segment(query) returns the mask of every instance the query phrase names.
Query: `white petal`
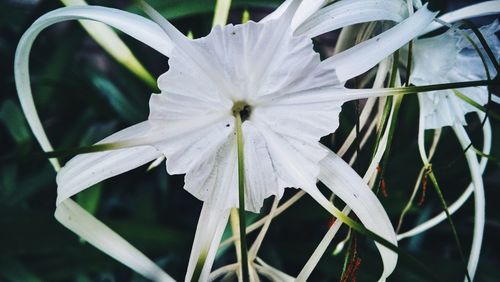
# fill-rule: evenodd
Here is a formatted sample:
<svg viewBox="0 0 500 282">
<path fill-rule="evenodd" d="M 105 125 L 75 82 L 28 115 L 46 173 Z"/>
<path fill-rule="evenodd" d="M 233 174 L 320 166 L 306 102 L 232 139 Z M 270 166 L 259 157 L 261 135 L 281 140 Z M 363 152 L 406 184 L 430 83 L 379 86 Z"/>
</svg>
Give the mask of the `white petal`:
<svg viewBox="0 0 500 282">
<path fill-rule="evenodd" d="M 124 32 L 141 41 L 164 54 L 169 54 L 172 47 L 170 40 L 158 25 L 140 16 L 114 9 L 101 7 L 83 6 L 71 7 L 61 8 L 48 13 L 41 17 L 25 32 L 18 45 L 15 57 L 15 77 L 16 85 L 20 101 L 24 112 L 36 138 L 45 151 L 52 151 L 53 149 L 48 139 L 38 116 L 31 92 L 29 70 L 28 64 L 31 47 L 35 39 L 42 30 L 51 25 L 62 21 L 80 19 L 85 19 L 99 21 L 114 27 Z M 58 168 L 58 161 L 52 161 L 54 166 Z"/>
<path fill-rule="evenodd" d="M 320 162 L 321 169 L 319 179 L 322 182 L 337 196 L 343 200 L 354 212 L 365 226 L 365 227 L 397 246 L 396 236 L 393 227 L 385 210 L 375 195 L 354 170 L 338 156 L 331 152 L 327 157 Z M 376 243 L 382 258 L 384 266 L 384 270 L 381 279 L 382 281 L 389 276 L 395 268 L 398 255 L 392 251 Z"/>
<path fill-rule="evenodd" d="M 447 90 L 445 91 L 437 91 L 426 93 L 419 93 L 418 95 L 421 109 L 420 112 L 424 119 L 424 129 L 432 129 L 441 128 L 445 126 L 451 126 L 456 123 L 467 125 L 465 115 L 467 112 L 464 108 L 464 102 L 455 95 L 452 90 Z"/>
<path fill-rule="evenodd" d="M 220 209 L 215 205 L 207 201 L 204 204 L 199 218 L 196 232 L 192 248 L 185 280 L 190 281 L 197 267 L 201 267 L 197 265 L 199 260 L 204 260 L 204 263 L 201 269 L 201 273 L 199 277 L 199 281 L 207 281 L 209 275 L 214 262 L 217 250 L 229 217 L 229 209 L 223 210 Z"/>
<path fill-rule="evenodd" d="M 499 104 L 500 104 L 500 97 L 495 95 L 492 95 L 492 99 L 491 97 L 492 102 Z"/>
<path fill-rule="evenodd" d="M 334 223 L 330 228 L 321 241 L 316 247 L 313 253 L 306 263 L 301 271 L 297 277 L 297 281 L 307 281 L 313 270 L 315 269 L 321 258 L 325 253 L 330 244 L 333 240 L 336 234 L 342 225 L 341 221 L 337 219 Z M 341 212 L 346 215 L 352 210 L 346 206 Z"/>
<path fill-rule="evenodd" d="M 193 130 L 188 134 L 184 134 L 174 138 L 157 143 L 154 145 L 167 156 L 167 171 L 171 174 L 196 173 L 197 169 L 206 160 L 213 156 L 219 149 L 223 145 L 234 135 L 234 117 L 230 116 L 220 121 L 207 126 L 198 130 Z"/>
<path fill-rule="evenodd" d="M 66 199 L 57 206 L 55 214 L 56 219 L 63 225 L 100 250 L 129 267 L 138 273 L 153 281 L 175 281 L 154 263 L 120 236 L 114 232 L 105 225 L 79 206 L 77 203 L 70 199 Z"/>
<path fill-rule="evenodd" d="M 264 200 L 272 195 L 277 195 L 275 199 L 279 199 L 282 197 L 284 188 L 279 189 L 277 180 L 268 146 L 265 141 L 264 137 L 260 134 L 257 128 L 250 122 L 244 122 L 243 125 L 244 150 L 245 168 L 245 176 L 246 180 L 245 191 L 245 208 L 252 211 L 260 211 L 263 204 Z"/>
<path fill-rule="evenodd" d="M 369 40 L 363 42 L 349 49 L 327 59 L 322 62 L 326 67 L 336 71 L 337 76 L 340 81 L 346 81 L 367 71 L 373 67 L 385 58 L 400 48 L 421 33 L 434 18 L 436 13 L 428 10 L 427 7 L 423 7 L 410 17 L 401 23 L 381 34 Z"/>
<path fill-rule="evenodd" d="M 260 98 L 270 95 L 275 96 L 284 95 L 288 93 L 305 90 L 315 87 L 321 87 L 335 85 L 340 85 L 335 73 L 326 68 L 322 67 L 319 55 L 313 49 L 312 41 L 308 38 L 304 36 L 292 36 L 289 30 L 280 31 L 278 23 L 271 22 L 264 25 L 258 24 L 252 29 L 253 35 L 245 41 L 252 42 L 257 42 L 250 48 L 249 52 L 243 53 L 243 58 L 234 57 L 232 58 L 238 62 L 244 62 L 242 67 L 241 63 L 238 65 L 247 71 L 246 75 L 241 79 L 248 80 L 249 78 L 246 97 L 248 97 L 249 103 L 261 104 Z M 284 33 L 289 33 L 282 36 L 277 36 Z"/>
<path fill-rule="evenodd" d="M 485 224 L 485 203 L 484 186 L 478 160 L 474 151 L 470 147 L 465 153 L 474 188 L 474 205 L 475 209 L 474 218 L 474 225 L 473 240 L 468 263 L 468 270 L 471 280 L 473 280 L 475 275 L 480 255 Z M 460 125 L 454 125 L 453 128 L 458 139 L 463 149 L 467 148 L 471 142 L 464 128 Z"/>
<path fill-rule="evenodd" d="M 263 261 L 259 258 L 257 258 L 257 261 L 262 265 L 255 264 L 255 267 L 259 273 L 265 276 L 271 280 L 272 281 L 288 282 L 297 281 L 291 276 L 269 265 Z"/>
<path fill-rule="evenodd" d="M 206 77 L 218 86 L 222 90 L 231 92 L 232 89 L 229 89 L 227 82 L 217 75 L 220 71 L 221 66 L 213 63 L 212 58 L 211 49 L 207 49 L 204 38 L 195 40 L 192 40 L 185 36 L 178 30 L 158 12 L 143 1 L 142 5 L 147 14 L 155 20 L 169 37 L 175 47 L 169 55 L 171 61 L 177 60 L 181 62 L 179 65 L 186 64 L 188 69 L 194 72 L 195 75 Z M 214 30 L 220 30 L 221 26 L 216 26 L 206 38 L 209 38 L 215 34 Z M 189 82 L 191 83 L 195 83 L 196 79 Z"/>
<path fill-rule="evenodd" d="M 170 72 L 179 72 L 175 77 L 180 79 L 183 86 L 189 88 L 183 92 L 174 89 L 170 90 L 169 84 L 165 82 L 162 90 L 166 92 L 172 92 L 180 94 L 185 92 L 202 93 L 212 99 L 240 101 L 246 100 L 251 96 L 258 96 L 262 95 L 259 89 L 269 87 L 269 76 L 281 78 L 289 68 L 279 68 L 285 59 L 298 58 L 292 62 L 303 64 L 317 54 L 311 49 L 312 44 L 308 38 L 297 39 L 291 37 L 291 30 L 279 20 L 275 20 L 266 24 L 250 22 L 242 25 L 228 25 L 224 27 L 215 27 L 208 36 L 191 42 L 188 47 L 174 49 L 171 56 L 171 70 L 165 74 L 167 78 Z M 307 57 L 295 56 L 296 53 L 305 49 Z M 171 78 L 170 82 L 175 82 L 175 78 Z M 285 81 L 290 84 L 290 79 Z M 319 62 L 319 56 L 315 59 Z"/>
<path fill-rule="evenodd" d="M 492 15 L 500 13 L 500 0 L 496 0 L 494 1 L 486 1 L 479 3 L 471 5 L 465 7 L 443 15 L 438 18 L 443 21 L 448 23 L 452 23 L 464 19 L 469 19 L 469 18 L 485 16 Z M 441 23 L 435 22 L 426 28 L 423 34 L 433 31 L 442 27 Z"/>
<path fill-rule="evenodd" d="M 170 57 L 170 70 L 160 78 L 159 82 L 162 93 L 189 96 L 189 100 L 208 110 L 216 109 L 215 105 L 220 105 L 219 109 L 231 109 L 232 103 L 236 101 L 245 101 L 252 106 L 260 104 L 262 97 L 271 95 L 278 96 L 293 92 L 301 91 L 316 87 L 339 85 L 334 72 L 327 68 L 322 67 L 319 55 L 314 51 L 311 39 L 304 36 L 292 36 L 292 32 L 285 19 L 282 18 L 264 23 L 249 22 L 242 25 L 228 25 L 224 27 L 215 27 L 208 36 L 189 42 L 183 42 L 179 48 L 174 48 Z M 293 6 L 290 6 L 286 13 L 293 11 Z"/>
<path fill-rule="evenodd" d="M 330 1 L 326 0 L 303 0 L 296 12 L 293 18 L 291 25 L 291 29 L 294 30 L 307 19 L 324 5 Z M 294 0 L 286 0 L 272 13 L 267 16 L 261 20 L 262 23 L 272 20 L 280 18 L 286 10 Z"/>
<path fill-rule="evenodd" d="M 264 138 L 268 147 L 275 173 L 278 177 L 279 184 L 281 188 L 288 187 L 292 187 L 301 188 L 307 186 L 315 185 L 317 176 L 319 172 L 318 161 L 322 159 L 326 154 L 326 150 L 319 146 L 317 140 L 315 146 L 312 144 L 305 144 L 297 141 L 290 137 L 278 134 L 261 121 L 253 121 L 254 124 Z"/>
<path fill-rule="evenodd" d="M 147 163 L 159 157 L 161 153 L 151 146 L 138 146 L 128 148 L 84 154 L 75 157 L 68 162 L 59 172 L 57 176 L 58 192 L 57 204 L 85 189 L 97 183 L 109 178 L 130 170 Z M 149 129 L 147 122 L 143 122 L 116 133 L 102 140 L 98 143 L 112 143 L 118 141 L 144 137 L 148 133 Z"/>
<path fill-rule="evenodd" d="M 201 267 L 201 275 L 198 281 L 206 281 L 208 277 L 214 261 L 216 252 L 221 239 L 222 234 L 226 225 L 230 210 L 228 207 L 230 203 L 237 201 L 238 187 L 237 160 L 235 138 L 231 138 L 226 144 L 221 147 L 216 156 L 213 157 L 211 163 L 204 165 L 210 165 L 209 175 L 190 174 L 186 175 L 186 186 L 190 185 L 194 182 L 198 182 L 199 187 L 208 193 L 208 198 L 204 203 L 199 220 L 186 275 L 186 281 L 190 281 L 200 259 L 205 258 L 204 263 Z"/>
<path fill-rule="evenodd" d="M 257 120 L 266 124 L 276 132 L 282 135 L 298 139 L 304 142 L 315 144 L 322 137 L 334 132 L 338 127 L 338 121 L 342 103 L 333 99 L 326 100 L 336 94 L 327 92 L 327 99 L 318 99 L 319 96 L 314 95 L 307 91 L 296 93 L 297 94 L 283 96 L 278 98 L 271 103 L 256 107 L 249 120 Z"/>
<path fill-rule="evenodd" d="M 271 129 L 264 123 L 253 120 L 244 122 L 243 127 L 246 173 L 246 209 L 255 212 L 259 212 L 265 198 L 275 195 L 279 199 L 283 194 L 283 190 L 287 187 L 301 187 L 315 184 L 318 171 L 317 162 L 327 154 L 317 141 L 310 144 L 305 143 L 295 139 L 278 134 Z M 216 167 L 215 160 L 222 158 L 214 156 L 187 175 L 186 184 L 193 188 L 200 187 L 203 183 L 211 181 L 217 173 L 211 171 Z M 238 196 L 237 189 L 226 192 L 232 196 L 226 208 L 238 207 Z M 206 198 L 208 193 L 214 193 L 209 190 L 200 190 Z M 193 173 L 198 170 L 198 174 Z M 194 179 L 192 183 L 188 182 Z"/>
<path fill-rule="evenodd" d="M 304 35 L 309 37 L 313 37 L 354 24 L 375 21 L 385 20 L 399 22 L 406 18 L 407 14 L 407 6 L 402 0 L 352 0 L 350 1 L 340 1 L 321 9 L 317 11 L 298 27 L 293 33 L 297 35 Z"/>
<path fill-rule="evenodd" d="M 432 218 L 405 232 L 397 235 L 398 241 L 403 239 L 417 235 L 441 223 L 447 219 L 446 213 L 443 211 Z M 448 210 L 451 215 L 458 211 L 472 194 L 474 190 L 474 185 L 471 183 L 457 200 L 449 206 Z M 483 146 L 482 151 L 487 155 L 489 155 L 491 151 L 492 134 L 491 125 L 488 119 L 483 128 Z M 480 167 L 481 174 L 484 173 L 488 161 L 488 157 L 482 157 L 479 165 Z"/>
<path fill-rule="evenodd" d="M 270 14 L 263 18 L 260 22 L 263 23 L 280 18 L 280 17 L 294 0 L 285 0 L 281 5 Z"/>
</svg>

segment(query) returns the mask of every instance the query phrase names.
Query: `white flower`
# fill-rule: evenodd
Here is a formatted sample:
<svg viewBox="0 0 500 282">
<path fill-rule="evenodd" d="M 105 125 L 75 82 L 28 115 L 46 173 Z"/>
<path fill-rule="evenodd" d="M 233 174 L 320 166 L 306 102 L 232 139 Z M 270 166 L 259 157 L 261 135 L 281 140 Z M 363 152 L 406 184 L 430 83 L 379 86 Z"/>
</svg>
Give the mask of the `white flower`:
<svg viewBox="0 0 500 282">
<path fill-rule="evenodd" d="M 264 199 L 272 195 L 281 197 L 286 186 L 303 189 L 330 212 L 335 214 L 337 210 L 319 191 L 316 185 L 318 178 L 350 206 L 366 227 L 394 244 L 396 240 L 393 228 L 381 204 L 357 174 L 340 158 L 319 143 L 320 138 L 336 130 L 341 105 L 349 100 L 371 96 L 384 91 L 349 90 L 343 87 L 345 81 L 365 72 L 420 33 L 436 15 L 425 7 L 407 20 L 384 33 L 322 62 L 314 51 L 310 37 L 316 34 L 313 30 L 320 25 L 323 32 L 360 22 L 385 19 L 393 20 L 402 8 L 394 2 L 366 0 L 341 1 L 321 10 L 326 1 L 305 1 L 289 0 L 263 21 L 215 28 L 203 39 L 189 40 L 164 19 L 161 26 L 146 19 L 113 9 L 98 7 L 63 8 L 52 12 L 37 20 L 20 42 L 16 58 L 16 81 L 22 104 L 31 126 L 44 150 L 52 150 L 36 114 L 28 82 L 26 55 L 36 35 L 46 26 L 64 20 L 82 18 L 103 21 L 144 42 L 169 57 L 169 70 L 157 80 L 162 93 L 151 95 L 149 119 L 112 135 L 99 143 L 118 143 L 128 146 L 110 151 L 86 154 L 75 157 L 62 168 L 57 177 L 58 195 L 56 217 L 65 225 L 101 249 L 147 277 L 157 280 L 168 279 L 149 261 L 132 261 L 112 240 L 106 245 L 94 232 L 91 237 L 77 223 L 89 217 L 77 209 L 69 198 L 94 184 L 152 161 L 163 155 L 167 158 L 167 171 L 172 174 L 185 174 L 185 189 L 204 202 L 185 280 L 190 280 L 200 257 L 206 258 L 199 279 L 204 280 L 208 277 L 231 207 L 238 207 L 238 182 L 235 128 L 235 114 L 242 116 L 245 159 L 245 197 L 247 210 L 258 212 Z M 394 270 L 398 255 L 378 244 L 384 264 L 383 280 Z M 353 15 L 352 19 L 340 16 L 340 23 L 331 19 L 329 28 L 317 20 L 313 13 L 321 13 L 325 20 L 330 14 Z"/>
<path fill-rule="evenodd" d="M 471 43 L 466 39 L 462 33 L 456 30 L 450 30 L 440 35 L 415 41 L 413 54 L 414 60 L 414 66 L 411 73 L 411 82 L 416 85 L 434 84 L 487 79 L 484 65 L 478 53 Z M 421 113 L 424 117 L 424 127 L 429 130 L 446 126 L 451 126 L 456 123 L 466 125 L 465 115 L 470 112 L 475 112 L 477 109 L 461 99 L 451 90 L 443 90 L 420 94 L 419 98 L 421 105 Z M 480 28 L 480 30 L 494 54 L 497 61 L 500 57 L 500 42 L 495 34 L 500 28 L 498 20 L 491 24 Z M 480 105 L 485 105 L 488 101 L 488 94 L 487 87 L 466 88 L 459 91 Z M 486 60 L 490 61 L 486 53 L 472 31 L 467 30 L 463 31 L 474 40 Z M 498 74 L 490 62 L 488 67 L 492 79 Z"/>
<path fill-rule="evenodd" d="M 476 112 L 480 118 L 484 118 L 484 114 L 474 107 L 457 96 L 458 92 L 454 90 L 442 90 L 426 93 L 419 93 L 420 114 L 419 137 L 419 151 L 426 166 L 430 161 L 425 150 L 424 139 L 425 130 L 432 129 L 439 129 L 446 126 L 452 127 L 463 149 L 468 149 L 465 153 L 471 176 L 472 182 L 457 201 L 450 205 L 448 212 L 453 213 L 459 209 L 474 191 L 475 216 L 473 240 L 468 263 L 468 273 L 473 280 L 476 271 L 481 249 L 485 220 L 485 199 L 482 175 L 487 163 L 487 158 L 483 158 L 478 162 L 476 155 L 469 146 L 471 142 L 464 128 L 466 124 L 465 115 L 471 112 Z M 416 85 L 447 83 L 488 79 L 484 64 L 476 49 L 467 38 L 472 39 L 485 59 L 491 79 L 495 77 L 497 73 L 485 51 L 482 45 L 472 31 L 451 29 L 446 32 L 437 36 L 414 41 L 413 56 L 413 67 L 411 71 L 411 82 Z M 439 20 L 451 22 L 465 18 L 492 14 L 500 12 L 500 1 L 489 1 L 469 6 L 442 16 Z M 500 28 L 498 20 L 491 24 L 480 28 L 480 30 L 497 61 L 500 57 L 500 42 L 495 34 Z M 484 86 L 460 89 L 460 94 L 480 105 L 485 105 L 488 101 L 488 89 Z M 447 218 L 444 211 L 438 215 L 410 230 L 398 235 L 398 240 L 418 234 L 438 224 Z M 491 148 L 491 127 L 487 119 L 483 129 L 484 138 L 483 151 L 488 155 Z M 440 27 L 437 23 L 428 27 L 427 32 Z"/>
</svg>

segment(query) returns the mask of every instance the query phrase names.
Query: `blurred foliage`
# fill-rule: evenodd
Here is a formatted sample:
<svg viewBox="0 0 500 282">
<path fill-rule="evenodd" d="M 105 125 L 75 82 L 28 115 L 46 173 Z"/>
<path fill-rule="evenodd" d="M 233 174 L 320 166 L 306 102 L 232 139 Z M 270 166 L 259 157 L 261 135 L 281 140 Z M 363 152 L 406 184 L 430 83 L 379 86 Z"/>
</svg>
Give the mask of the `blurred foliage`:
<svg viewBox="0 0 500 282">
<path fill-rule="evenodd" d="M 25 0 L 2 0 L 0 4 L 0 140 L 1 144 L 0 185 L 0 281 L 143 281 L 139 276 L 93 247 L 79 241 L 76 236 L 58 224 L 53 217 L 56 194 L 55 174 L 47 161 L 39 156 L 40 148 L 32 136 L 19 106 L 14 85 L 12 64 L 17 43 L 22 34 L 37 17 L 60 6 L 59 1 Z M 93 42 L 76 22 L 60 23 L 42 33 L 34 46 L 30 63 L 35 100 L 47 132 L 56 148 L 69 148 L 90 144 L 118 130 L 147 118 L 150 91 L 147 85 L 123 68 Z M 149 172 L 143 167 L 106 181 L 79 195 L 77 199 L 83 206 L 152 258 L 176 279 L 182 280 L 188 260 L 201 203 L 182 189 L 183 176 L 168 176 L 163 165 Z M 292 275 L 296 275 L 328 228 L 329 216 L 312 199 L 304 198 L 273 222 L 260 254 L 266 262 Z M 389 196 L 380 198 L 392 219 L 396 221 L 409 197 L 420 166 L 416 141 L 418 111 L 416 97 L 408 97 L 403 103 L 385 179 Z M 443 224 L 415 238 L 401 242 L 401 246 L 421 260 L 440 277 L 448 281 L 461 281 L 460 262 L 449 226 Z M 497 239 L 500 229 L 500 209 L 495 202 L 500 196 L 500 167 L 491 162 L 484 176 L 487 200 L 487 225 L 477 281 L 497 281 L 497 268 L 500 263 L 500 245 Z M 445 129 L 433 165 L 449 202 L 457 198 L 469 181 L 468 171 L 459 146 L 451 130 Z M 184 32 L 192 31 L 195 37 L 205 36 L 209 31 L 214 2 L 205 0 L 148 1 Z M 372 241 L 359 239 L 362 262 L 358 275 L 358 281 L 373 281 L 381 272 L 381 263 Z M 121 36 L 148 70 L 156 76 L 168 70 L 167 59 L 130 38 Z M 244 9 L 249 9 L 252 19 L 260 19 L 281 1 L 247 0 L 234 0 L 229 21 L 238 22 Z M 312 275 L 311 281 L 337 281 L 343 264 L 343 255 L 333 256 L 334 243 Z M 466 206 L 453 217 L 466 252 L 470 244 L 473 222 L 473 203 L 469 200 Z M 433 215 L 441 209 L 436 196 L 429 188 L 424 204 L 411 210 L 404 229 Z M 341 126 L 334 137 L 333 148 L 338 148 L 356 120 L 354 104 L 345 104 L 341 117 Z M 390 281 L 421 281 L 423 277 L 410 266 L 400 263 Z M 116 7 L 140 13 L 132 1 L 88 1 L 93 4 Z M 234 248 L 228 248 L 216 261 L 215 267 L 234 261 Z M 481 143 L 479 122 L 473 119 L 468 129 L 475 143 Z M 320 40 L 319 51 L 326 53 L 333 43 L 331 33 Z M 361 154 L 361 163 L 365 163 L 371 154 L 373 143 L 373 137 Z M 500 144 L 500 123 L 494 122 L 494 145 Z M 335 242 L 341 241 L 347 230 L 343 229 Z M 290 197 L 296 190 L 288 189 L 284 198 Z M 498 146 L 494 147 L 493 156 L 499 156 Z M 270 201 L 263 210 L 269 210 Z M 447 1 L 456 5 L 458 1 Z"/>
</svg>

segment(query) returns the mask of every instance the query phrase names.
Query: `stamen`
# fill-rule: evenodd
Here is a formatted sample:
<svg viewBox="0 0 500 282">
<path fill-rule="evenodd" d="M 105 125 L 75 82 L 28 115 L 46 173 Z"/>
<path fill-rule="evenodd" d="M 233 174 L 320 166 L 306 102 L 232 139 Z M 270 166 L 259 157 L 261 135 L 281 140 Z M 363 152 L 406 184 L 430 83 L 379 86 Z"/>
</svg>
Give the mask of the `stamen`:
<svg viewBox="0 0 500 282">
<path fill-rule="evenodd" d="M 422 181 L 422 192 L 420 200 L 418 204 L 418 206 L 422 206 L 425 200 L 426 196 L 427 184 L 427 179 L 428 175 L 426 172 L 423 176 Z"/>
</svg>

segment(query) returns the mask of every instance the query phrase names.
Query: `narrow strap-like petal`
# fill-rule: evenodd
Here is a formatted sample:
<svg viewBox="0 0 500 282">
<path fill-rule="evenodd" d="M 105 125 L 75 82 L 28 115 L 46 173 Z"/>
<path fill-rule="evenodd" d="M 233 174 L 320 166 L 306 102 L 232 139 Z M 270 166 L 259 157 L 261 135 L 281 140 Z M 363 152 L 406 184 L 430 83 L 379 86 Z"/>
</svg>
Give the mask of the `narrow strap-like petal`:
<svg viewBox="0 0 500 282">
<path fill-rule="evenodd" d="M 447 218 L 445 211 L 443 211 L 435 216 L 429 219 L 415 227 L 405 232 L 398 234 L 397 237 L 398 241 L 407 238 L 415 236 L 430 229 L 446 220 Z M 466 201 L 467 201 L 474 191 L 474 186 L 471 182 L 466 189 L 455 202 L 452 203 L 448 208 L 450 215 L 452 215 L 461 208 Z M 485 155 L 489 155 L 491 151 L 492 135 L 492 130 L 490 122 L 488 118 L 483 128 L 483 146 L 482 151 Z M 488 157 L 481 157 L 480 164 L 479 163 L 481 174 L 484 173 L 488 161 Z"/>
<path fill-rule="evenodd" d="M 328 0 L 303 0 L 294 15 L 292 20 L 291 25 L 292 30 L 294 30 L 306 20 L 313 14 L 328 2 Z M 273 12 L 260 21 L 265 22 L 276 19 L 282 16 L 287 9 L 294 0 L 286 0 Z"/>
<path fill-rule="evenodd" d="M 330 228 L 316 248 L 314 252 L 309 259 L 299 274 L 297 278 L 298 280 L 303 281 L 307 280 L 314 269 L 330 244 L 338 231 L 342 225 L 342 221 L 336 220 Z M 387 147 L 387 142 L 389 131 L 390 125 L 394 111 L 394 103 L 389 117 L 389 122 L 383 135 L 380 141 L 379 145 L 363 178 L 364 182 L 368 183 L 376 171 L 376 168 L 380 161 Z M 347 215 L 351 212 L 351 208 L 347 205 L 342 211 L 343 214 Z M 355 158 L 353 156 L 352 160 Z"/>
<path fill-rule="evenodd" d="M 385 20 L 399 22 L 403 20 L 407 13 L 406 4 L 400 0 L 386 0 L 382 1 L 366 0 L 352 0 L 350 1 L 340 1 L 321 9 L 317 11 L 299 26 L 295 30 L 295 35 L 304 35 L 309 37 L 313 37 L 354 24 L 375 21 Z"/>
<path fill-rule="evenodd" d="M 61 8 L 48 13 L 39 18 L 24 34 L 19 43 L 16 51 L 14 67 L 16 85 L 19 97 L 24 113 L 33 132 L 44 151 L 52 151 L 53 149 L 48 139 L 38 116 L 36 108 L 34 103 L 30 84 L 29 67 L 29 56 L 32 45 L 37 36 L 42 30 L 51 25 L 60 22 L 70 20 L 80 20 L 85 19 L 103 22 L 120 30 L 143 42 L 162 53 L 168 55 L 172 47 L 171 41 L 158 25 L 149 20 L 137 15 L 115 9 L 91 6 L 80 6 L 76 7 L 71 7 Z M 56 160 L 52 160 L 54 167 L 58 169 L 59 165 Z"/>
<path fill-rule="evenodd" d="M 255 267 L 259 273 L 265 276 L 271 280 L 272 281 L 288 282 L 297 281 L 301 281 L 295 279 L 291 276 L 269 265 L 259 258 L 255 258 L 259 264 L 255 264 Z"/>
<path fill-rule="evenodd" d="M 68 198 L 93 185 L 104 180 L 130 170 L 154 160 L 162 154 L 151 146 L 134 146 L 136 147 L 125 148 L 79 155 L 70 160 L 59 172 L 57 176 L 58 192 L 58 197 L 57 202 L 58 204 Z M 116 133 L 102 140 L 98 143 L 111 143 L 123 140 L 128 140 L 145 136 L 149 130 L 148 122 L 143 122 Z"/>
<path fill-rule="evenodd" d="M 320 162 L 321 171 L 318 178 L 323 183 L 337 196 L 345 202 L 353 211 L 367 228 L 397 246 L 396 234 L 388 216 L 385 210 L 375 195 L 358 174 L 344 161 L 338 156 L 331 151 L 328 156 Z M 384 268 L 380 281 L 385 279 L 394 271 L 397 261 L 398 255 L 392 251 L 376 243 L 382 258 Z"/>
<path fill-rule="evenodd" d="M 493 1 L 487 1 L 467 6 L 463 8 L 450 12 L 439 17 L 439 19 L 443 21 L 448 23 L 452 23 L 463 19 L 467 19 L 477 17 L 492 15 L 500 13 L 500 0 Z M 428 26 L 423 33 L 424 34 L 433 31 L 442 27 L 442 23 L 434 22 Z"/>
<path fill-rule="evenodd" d="M 222 235 L 227 224 L 230 210 L 228 209 L 222 209 L 213 203 L 206 201 L 203 206 L 198 222 L 197 228 L 192 248 L 185 281 L 192 281 L 193 276 L 195 273 L 198 277 L 198 281 L 207 281 L 209 276 Z"/>
<path fill-rule="evenodd" d="M 485 224 L 485 201 L 484 186 L 478 160 L 475 152 L 470 147 L 465 153 L 465 155 L 469 168 L 474 188 L 474 208 L 475 212 L 474 217 L 474 228 L 472 245 L 469 257 L 468 270 L 471 280 L 473 280 L 476 272 L 481 250 Z M 458 139 L 463 149 L 467 148 L 471 142 L 463 126 L 459 124 L 455 124 L 453 128 Z"/>
<path fill-rule="evenodd" d="M 112 257 L 126 265 L 138 273 L 153 281 L 169 282 L 174 280 L 153 262 L 129 243 L 78 205 L 77 203 L 70 199 L 66 199 L 58 205 L 55 214 L 56 219 L 63 225 L 94 246 Z"/>
<path fill-rule="evenodd" d="M 340 81 L 345 81 L 364 73 L 373 67 L 385 58 L 403 46 L 422 32 L 432 21 L 437 13 L 431 11 L 425 6 L 406 20 L 385 32 L 371 39 L 361 43 L 345 51 L 331 57 L 321 62 L 328 68 L 335 70 Z"/>
</svg>

